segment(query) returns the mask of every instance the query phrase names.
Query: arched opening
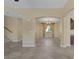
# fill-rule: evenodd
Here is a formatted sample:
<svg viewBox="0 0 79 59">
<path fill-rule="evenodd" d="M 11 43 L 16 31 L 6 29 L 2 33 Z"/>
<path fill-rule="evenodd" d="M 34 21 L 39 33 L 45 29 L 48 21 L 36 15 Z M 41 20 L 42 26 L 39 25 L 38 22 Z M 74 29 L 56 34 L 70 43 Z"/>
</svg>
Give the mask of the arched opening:
<svg viewBox="0 0 79 59">
<path fill-rule="evenodd" d="M 57 43 L 57 45 L 60 45 L 60 42 L 58 42 L 58 41 L 61 41 L 59 40 L 59 34 L 58 35 L 59 31 L 60 30 L 59 27 L 58 27 L 60 23 L 60 19 L 59 18 L 55 18 L 55 17 L 38 17 L 38 18 L 36 18 L 36 43 L 38 43 L 38 42 L 43 42 L 43 45 L 45 45 L 45 44 L 48 45 L 48 44 L 52 44 L 54 42 L 54 43 Z M 47 41 L 51 43 L 47 43 Z M 37 45 L 41 45 L 42 43 Z M 44 44 L 44 43 L 46 43 Z M 57 38 L 58 38 L 58 39 Z M 55 41 L 54 40 L 55 40 Z M 57 40 L 57 41 L 56 41 Z M 57 42 L 58 42 L 58 43 Z"/>
</svg>

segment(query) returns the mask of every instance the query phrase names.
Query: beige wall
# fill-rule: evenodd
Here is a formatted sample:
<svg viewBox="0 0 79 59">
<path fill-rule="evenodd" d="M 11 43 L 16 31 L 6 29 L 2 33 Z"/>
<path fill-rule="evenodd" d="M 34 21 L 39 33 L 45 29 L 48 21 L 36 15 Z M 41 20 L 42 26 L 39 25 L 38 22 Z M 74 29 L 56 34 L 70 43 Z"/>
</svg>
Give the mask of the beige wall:
<svg viewBox="0 0 79 59">
<path fill-rule="evenodd" d="M 55 23 L 54 26 L 53 31 L 54 29 L 54 35 L 57 39 L 58 37 L 58 29 L 59 31 L 58 25 L 59 27 L 58 23 Z"/>
<path fill-rule="evenodd" d="M 67 15 L 70 11 L 74 9 L 74 0 L 69 0 L 65 6 L 64 6 L 63 10 L 63 14 L 61 15 Z"/>
<path fill-rule="evenodd" d="M 5 23 L 4 22 L 5 27 L 6 27 L 12 31 L 14 33 L 11 33 L 6 30 L 5 31 L 5 36 L 7 36 L 9 40 L 13 41 L 17 41 L 17 30 L 16 32 L 17 26 L 17 22 L 16 18 L 11 17 L 7 16 L 5 16 L 5 21 L 4 19 Z"/>
<path fill-rule="evenodd" d="M 21 31 L 22 24 L 20 19 L 19 21 L 19 18 L 8 16 L 5 15 L 4 19 L 5 17 L 4 22 L 5 22 L 4 25 L 6 27 L 13 32 L 11 33 L 5 29 L 4 31 L 5 33 L 5 38 L 6 36 L 5 40 L 7 40 L 7 37 L 10 41 L 15 42 L 17 42 L 21 40 L 20 38 L 22 38 L 22 34 L 21 36 L 22 32 L 21 34 L 22 30 Z"/>
<path fill-rule="evenodd" d="M 42 39 L 43 37 L 43 24 L 39 23 L 36 23 L 36 37 L 35 35 L 36 39 Z"/>
<path fill-rule="evenodd" d="M 23 37 L 23 20 L 19 18 L 17 21 L 17 37 L 19 38 L 16 38 L 20 40 L 18 41 L 22 41 Z"/>
<path fill-rule="evenodd" d="M 8 32 L 5 28 L 5 36 L 8 37 L 4 39 L 6 40 L 4 41 L 7 41 L 7 38 L 10 40 L 8 41 L 17 42 L 18 42 L 22 40 L 22 46 L 25 47 L 34 47 L 35 45 L 35 27 L 34 29 L 35 25 L 35 23 L 33 20 L 32 22 L 33 18 L 32 20 L 28 21 L 27 19 L 23 19 L 9 16 L 5 16 L 5 21 L 4 25 L 12 31 L 13 33 Z"/>
</svg>

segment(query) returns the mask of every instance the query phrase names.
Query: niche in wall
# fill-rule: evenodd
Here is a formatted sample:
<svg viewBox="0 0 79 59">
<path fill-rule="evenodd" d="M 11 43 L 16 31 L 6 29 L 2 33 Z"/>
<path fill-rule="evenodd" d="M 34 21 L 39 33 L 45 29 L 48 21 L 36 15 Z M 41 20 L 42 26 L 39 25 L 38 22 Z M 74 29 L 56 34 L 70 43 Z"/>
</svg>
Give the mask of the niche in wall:
<svg viewBox="0 0 79 59">
<path fill-rule="evenodd" d="M 70 19 L 70 30 L 73 31 L 74 31 L 74 21 L 71 17 Z M 71 40 L 70 44 L 73 45 L 74 45 L 74 35 L 70 35 L 70 42 Z"/>
<path fill-rule="evenodd" d="M 70 29 L 73 30 L 74 30 L 74 21 L 71 17 L 70 19 Z"/>
</svg>

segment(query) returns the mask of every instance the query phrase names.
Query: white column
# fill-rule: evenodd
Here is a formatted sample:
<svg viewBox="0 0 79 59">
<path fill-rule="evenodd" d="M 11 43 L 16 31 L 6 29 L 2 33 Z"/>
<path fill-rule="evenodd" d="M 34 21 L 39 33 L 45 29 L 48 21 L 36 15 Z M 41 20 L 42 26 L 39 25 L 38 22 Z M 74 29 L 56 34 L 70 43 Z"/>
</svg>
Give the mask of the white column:
<svg viewBox="0 0 79 59">
<path fill-rule="evenodd" d="M 64 47 L 64 38 L 63 40 L 64 36 L 64 32 L 63 34 L 64 27 L 63 29 L 64 24 L 63 26 L 64 22 L 63 17 L 61 17 L 59 24 L 59 35 L 60 43 L 60 47 Z"/>
<path fill-rule="evenodd" d="M 71 17 L 68 16 L 64 17 L 63 22 L 63 33 L 62 42 L 61 46 L 64 47 L 70 46 L 70 18 Z"/>
<path fill-rule="evenodd" d="M 29 18 L 29 20 L 25 19 L 23 21 L 23 36 L 22 47 L 35 47 L 35 24 L 34 20 L 30 20 Z"/>
</svg>

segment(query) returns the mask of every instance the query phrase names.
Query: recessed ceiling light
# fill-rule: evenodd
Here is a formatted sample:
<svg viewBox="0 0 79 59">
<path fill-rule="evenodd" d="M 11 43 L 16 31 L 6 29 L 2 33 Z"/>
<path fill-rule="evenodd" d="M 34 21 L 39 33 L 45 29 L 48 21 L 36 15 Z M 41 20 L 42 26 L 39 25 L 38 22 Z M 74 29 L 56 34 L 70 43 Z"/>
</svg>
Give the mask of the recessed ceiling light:
<svg viewBox="0 0 79 59">
<path fill-rule="evenodd" d="M 17 2 L 20 0 L 13 0 Z"/>
</svg>

